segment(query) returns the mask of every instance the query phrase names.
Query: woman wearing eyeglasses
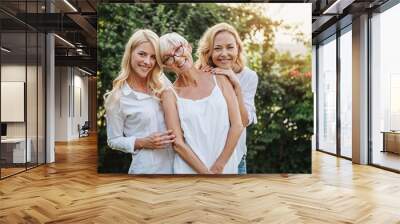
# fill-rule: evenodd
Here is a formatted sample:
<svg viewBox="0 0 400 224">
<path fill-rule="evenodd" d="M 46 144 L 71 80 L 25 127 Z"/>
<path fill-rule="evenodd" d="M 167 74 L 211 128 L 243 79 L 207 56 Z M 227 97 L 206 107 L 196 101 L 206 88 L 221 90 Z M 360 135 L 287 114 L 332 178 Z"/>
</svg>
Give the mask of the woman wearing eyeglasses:
<svg viewBox="0 0 400 224">
<path fill-rule="evenodd" d="M 130 38 L 125 47 L 125 51 L 121 63 L 121 70 L 119 75 L 113 82 L 113 90 L 105 95 L 105 101 L 107 128 L 108 143 L 111 148 L 132 154 L 132 161 L 128 173 L 131 174 L 172 174 L 174 153 L 171 146 L 175 138 L 171 130 L 166 130 L 162 108 L 158 96 L 169 81 L 165 76 L 161 76 L 161 70 L 156 60 L 156 51 L 158 51 L 158 45 L 159 37 L 153 32 L 149 30 L 137 30 Z"/>
<path fill-rule="evenodd" d="M 163 91 L 161 98 L 167 127 L 172 130 L 176 138 L 173 146 L 176 153 L 174 161 L 174 174 L 236 174 L 238 171 L 238 162 L 234 150 L 243 128 L 238 104 L 235 93 L 232 86 L 227 78 L 223 76 L 217 76 L 201 71 L 193 66 L 192 49 L 188 42 L 181 36 L 176 33 L 170 33 L 160 37 L 160 60 L 163 67 L 174 72 L 177 78 L 172 87 Z"/>
</svg>

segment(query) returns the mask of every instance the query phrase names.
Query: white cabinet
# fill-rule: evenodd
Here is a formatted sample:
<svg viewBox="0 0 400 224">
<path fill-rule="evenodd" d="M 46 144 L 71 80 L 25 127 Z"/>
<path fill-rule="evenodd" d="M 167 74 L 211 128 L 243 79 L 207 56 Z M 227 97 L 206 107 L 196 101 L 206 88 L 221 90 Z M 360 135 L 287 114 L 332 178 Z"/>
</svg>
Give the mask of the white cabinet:
<svg viewBox="0 0 400 224">
<path fill-rule="evenodd" d="M 27 138 L 27 139 L 25 143 L 25 138 L 8 138 L 6 139 L 2 139 L 1 141 L 2 147 L 4 146 L 8 148 L 11 147 L 12 149 L 12 163 L 21 163 L 30 162 L 32 161 L 31 156 L 32 158 L 31 150 L 32 142 L 30 138 Z M 27 143 L 26 152 L 25 149 L 25 145 Z M 27 159 L 26 161 L 24 160 Z"/>
</svg>

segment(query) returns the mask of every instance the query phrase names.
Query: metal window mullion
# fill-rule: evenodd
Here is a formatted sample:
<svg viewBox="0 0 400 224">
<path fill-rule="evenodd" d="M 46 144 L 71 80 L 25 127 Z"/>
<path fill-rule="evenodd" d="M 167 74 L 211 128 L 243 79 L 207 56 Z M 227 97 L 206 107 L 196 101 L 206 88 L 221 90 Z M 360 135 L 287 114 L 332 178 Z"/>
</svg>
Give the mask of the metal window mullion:
<svg viewBox="0 0 400 224">
<path fill-rule="evenodd" d="M 371 74 L 372 68 L 371 60 L 372 52 L 372 28 L 371 30 L 372 22 L 371 24 L 372 16 L 372 11 L 368 11 L 367 28 L 367 48 L 368 46 L 367 52 L 368 50 L 367 57 L 367 86 L 368 84 L 367 91 L 367 117 L 368 121 L 367 126 L 367 137 L 368 145 L 367 143 L 368 151 L 367 160 L 367 164 L 373 164 L 373 158 L 372 137 L 372 96 L 371 98 L 372 90 L 372 82 L 371 84 L 372 76 L 372 72 Z"/>
<path fill-rule="evenodd" d="M 341 157 L 341 109 L 340 105 L 341 101 L 341 90 L 340 86 L 341 82 L 341 74 L 340 53 L 340 30 L 337 30 L 336 35 L 336 152 L 337 156 Z"/>
<path fill-rule="evenodd" d="M 47 119 L 47 77 L 47 46 L 48 40 L 47 42 L 48 35 L 47 31 L 43 34 L 45 34 L 44 39 L 44 79 L 41 80 L 44 80 L 44 123 L 45 121 L 44 128 L 44 137 L 43 135 L 44 141 L 44 162 L 46 165 L 47 161 L 47 144 L 48 146 L 47 139 L 47 124 L 48 126 Z M 45 13 L 49 12 L 48 11 L 48 0 L 45 0 Z"/>
<path fill-rule="evenodd" d="M 315 70 L 316 74 L 316 148 L 318 151 L 319 147 L 319 70 L 318 72 L 319 66 L 319 44 L 317 44 L 316 47 L 316 66 Z"/>
<path fill-rule="evenodd" d="M 39 63 L 39 34 L 40 33 L 36 32 L 36 50 L 37 54 L 36 55 L 37 59 L 36 64 L 36 166 L 40 165 L 39 164 L 39 108 L 38 110 L 39 104 L 39 88 L 38 81 L 39 73 L 38 69 Z M 36 3 L 36 12 L 39 13 L 39 7 L 38 9 L 39 1 L 37 0 Z"/>
<path fill-rule="evenodd" d="M 25 98 L 24 103 L 24 111 L 25 129 L 25 170 L 27 170 L 27 149 L 28 145 L 27 140 L 27 126 L 28 122 L 27 117 L 27 84 L 28 78 L 27 73 L 28 73 L 27 69 L 28 63 L 28 49 L 27 51 L 28 45 L 28 27 L 26 23 L 25 30 L 25 79 L 24 98 Z M 25 21 L 27 21 L 27 0 L 25 2 Z"/>
</svg>

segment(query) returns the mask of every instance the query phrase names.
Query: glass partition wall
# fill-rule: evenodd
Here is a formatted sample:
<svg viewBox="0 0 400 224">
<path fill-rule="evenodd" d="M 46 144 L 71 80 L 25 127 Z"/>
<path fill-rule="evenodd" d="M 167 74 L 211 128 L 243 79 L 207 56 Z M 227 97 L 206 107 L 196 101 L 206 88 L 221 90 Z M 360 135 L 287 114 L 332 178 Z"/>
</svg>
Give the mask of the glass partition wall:
<svg viewBox="0 0 400 224">
<path fill-rule="evenodd" d="M 322 42 L 318 47 L 317 53 L 318 55 L 318 123 L 318 149 L 329 153 L 336 154 L 336 135 L 337 131 L 336 126 L 336 65 L 336 37 L 335 35 Z"/>
<path fill-rule="evenodd" d="M 400 46 L 398 42 L 400 38 L 400 34 L 396 28 L 400 19 L 400 4 L 398 4 L 381 13 L 374 14 L 371 19 L 371 85 L 371 97 L 370 101 L 371 107 L 370 117 L 371 123 L 371 134 L 372 148 L 370 151 L 372 164 L 378 166 L 393 170 L 400 171 L 400 73 L 400 69 L 398 57 L 400 50 Z"/>
<path fill-rule="evenodd" d="M 369 164 L 400 173 L 400 99 L 400 68 L 397 55 L 400 50 L 398 42 L 400 35 L 395 28 L 400 20 L 400 4 L 389 3 L 375 10 L 369 18 L 369 28 L 368 37 L 370 41 L 368 46 L 369 58 L 368 114 L 369 130 Z M 328 38 L 317 45 L 317 101 L 317 150 L 332 154 L 352 160 L 352 35 L 352 27 L 350 25 L 336 32 L 336 36 Z"/>
<path fill-rule="evenodd" d="M 10 13 L 2 9 L 0 12 L 0 35 L 1 55 L 0 60 L 1 102 L 0 109 L 1 129 L 0 160 L 0 179 L 18 173 L 45 163 L 45 57 L 45 35 L 17 18 L 27 13 L 35 13 L 43 9 L 41 1 L 27 2 L 29 1 L 13 1 L 17 3 L 17 9 L 22 11 L 15 13 Z M 0 7 L 9 3 L 3 2 Z"/>
<path fill-rule="evenodd" d="M 1 178 L 26 170 L 26 165 L 25 159 L 30 157 L 30 151 L 26 152 L 27 145 L 26 142 L 26 127 L 25 108 L 26 76 L 27 72 L 26 61 L 27 56 L 26 47 L 26 34 L 24 30 L 17 32 L 1 32 L 1 45 L 2 49 L 1 56 L 1 108 L 1 120 L 2 132 L 0 148 L 1 152 Z"/>
<path fill-rule="evenodd" d="M 352 38 L 351 25 L 341 31 L 340 42 L 340 47 L 339 52 L 340 58 L 339 62 L 340 66 L 340 131 L 340 152 L 341 156 L 348 158 L 352 158 Z"/>
<path fill-rule="evenodd" d="M 352 65 L 352 27 L 349 25 L 330 37 L 318 44 L 316 61 L 317 65 L 317 100 L 318 128 L 317 149 L 324 152 L 346 158 L 351 160 L 352 154 Z"/>
</svg>

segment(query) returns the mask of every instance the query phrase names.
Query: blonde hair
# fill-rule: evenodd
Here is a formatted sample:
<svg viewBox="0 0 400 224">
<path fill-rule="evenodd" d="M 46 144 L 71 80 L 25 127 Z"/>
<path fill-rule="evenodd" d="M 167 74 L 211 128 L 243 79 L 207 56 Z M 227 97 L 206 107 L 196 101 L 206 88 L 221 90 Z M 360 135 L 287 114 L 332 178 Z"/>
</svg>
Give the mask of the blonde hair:
<svg viewBox="0 0 400 224">
<path fill-rule="evenodd" d="M 125 46 L 125 50 L 121 62 L 119 75 L 113 80 L 113 86 L 112 90 L 104 95 L 106 109 L 110 106 L 111 102 L 114 102 L 119 99 L 120 94 L 116 94 L 116 90 L 120 90 L 124 83 L 130 76 L 135 74 L 131 64 L 132 54 L 133 50 L 141 44 L 148 42 L 153 46 L 157 57 L 157 62 L 151 72 L 147 77 L 147 85 L 152 91 L 155 94 L 162 92 L 163 88 L 163 84 L 161 81 L 161 68 L 159 64 L 157 53 L 158 53 L 159 38 L 157 34 L 152 31 L 148 29 L 140 29 L 134 32 L 128 41 Z"/>
<path fill-rule="evenodd" d="M 245 67 L 246 63 L 246 59 L 244 51 L 243 44 L 236 29 L 232 26 L 226 23 L 218 23 L 205 31 L 199 42 L 199 46 L 196 53 L 197 53 L 198 59 L 195 64 L 196 68 L 199 68 L 204 65 L 215 66 L 213 62 L 211 57 L 214 43 L 216 35 L 222 32 L 228 32 L 232 34 L 235 38 L 238 49 L 238 57 L 234 63 L 232 68 L 234 72 L 239 73 Z"/>
<path fill-rule="evenodd" d="M 162 64 L 162 56 L 163 56 L 171 51 L 170 50 L 175 48 L 182 44 L 183 45 L 189 45 L 188 41 L 183 37 L 177 33 L 175 32 L 171 32 L 173 33 L 167 33 L 160 37 L 159 46 L 159 57 L 160 65 L 162 66 L 166 66 Z"/>
</svg>

